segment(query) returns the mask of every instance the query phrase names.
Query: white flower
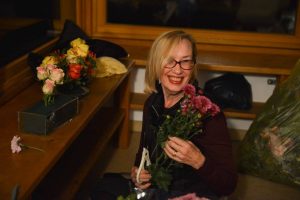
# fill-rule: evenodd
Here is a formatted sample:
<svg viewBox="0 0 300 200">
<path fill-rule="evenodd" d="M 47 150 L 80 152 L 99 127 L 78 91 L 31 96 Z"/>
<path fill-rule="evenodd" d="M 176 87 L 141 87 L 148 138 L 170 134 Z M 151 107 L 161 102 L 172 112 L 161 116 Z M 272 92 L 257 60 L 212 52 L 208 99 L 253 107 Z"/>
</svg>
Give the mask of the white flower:
<svg viewBox="0 0 300 200">
<path fill-rule="evenodd" d="M 21 138 L 18 136 L 14 136 L 12 140 L 11 141 L 11 147 L 12 153 L 19 153 L 22 149 L 20 145 Z"/>
</svg>

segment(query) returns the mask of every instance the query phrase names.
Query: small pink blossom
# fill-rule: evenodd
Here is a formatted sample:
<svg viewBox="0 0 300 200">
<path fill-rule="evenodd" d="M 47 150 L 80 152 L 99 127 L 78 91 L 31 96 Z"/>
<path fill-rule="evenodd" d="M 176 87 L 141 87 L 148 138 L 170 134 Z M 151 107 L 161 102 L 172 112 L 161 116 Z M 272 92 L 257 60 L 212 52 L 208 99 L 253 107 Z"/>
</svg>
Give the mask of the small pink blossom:
<svg viewBox="0 0 300 200">
<path fill-rule="evenodd" d="M 184 91 L 187 97 L 188 98 L 185 98 L 181 104 L 181 110 L 184 115 L 190 110 L 188 109 L 195 109 L 199 111 L 202 115 L 209 114 L 213 116 L 220 112 L 220 108 L 215 104 L 208 98 L 200 94 L 204 93 L 200 90 L 197 92 L 198 94 L 199 95 L 195 94 L 195 88 L 193 85 L 189 84 L 184 87 Z"/>
<path fill-rule="evenodd" d="M 194 86 L 190 84 L 187 84 L 183 89 L 184 93 L 189 96 L 192 97 L 194 97 L 196 92 L 196 90 Z"/>
<path fill-rule="evenodd" d="M 59 68 L 54 68 L 50 73 L 50 79 L 52 80 L 57 84 L 63 84 L 63 79 L 65 75 L 63 70 Z"/>
<path fill-rule="evenodd" d="M 220 108 L 215 104 L 212 104 L 212 106 L 210 110 L 212 116 L 214 116 L 220 112 Z"/>
<path fill-rule="evenodd" d="M 12 153 L 19 153 L 22 149 L 20 145 L 21 138 L 18 136 L 14 136 L 12 140 L 11 141 L 11 147 Z"/>
<path fill-rule="evenodd" d="M 55 82 L 53 80 L 47 79 L 44 84 L 42 88 L 43 93 L 47 95 L 49 95 L 53 94 L 54 89 L 55 85 Z"/>
<path fill-rule="evenodd" d="M 37 78 L 40 80 L 44 80 L 49 77 L 49 74 L 45 67 L 41 66 L 40 66 L 36 68 L 37 70 Z"/>
</svg>

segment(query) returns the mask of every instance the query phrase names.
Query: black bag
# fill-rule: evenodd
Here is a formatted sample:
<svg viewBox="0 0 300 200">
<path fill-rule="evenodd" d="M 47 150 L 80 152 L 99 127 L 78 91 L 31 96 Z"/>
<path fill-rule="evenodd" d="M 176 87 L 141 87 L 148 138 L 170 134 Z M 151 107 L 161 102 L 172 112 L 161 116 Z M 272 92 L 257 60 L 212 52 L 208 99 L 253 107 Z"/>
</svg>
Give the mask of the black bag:
<svg viewBox="0 0 300 200">
<path fill-rule="evenodd" d="M 252 93 L 251 86 L 244 76 L 240 74 L 234 73 L 227 73 L 223 75 L 209 80 L 205 84 L 204 88 L 204 92 L 209 98 L 223 109 L 226 108 L 231 108 L 245 110 L 252 108 Z"/>
</svg>

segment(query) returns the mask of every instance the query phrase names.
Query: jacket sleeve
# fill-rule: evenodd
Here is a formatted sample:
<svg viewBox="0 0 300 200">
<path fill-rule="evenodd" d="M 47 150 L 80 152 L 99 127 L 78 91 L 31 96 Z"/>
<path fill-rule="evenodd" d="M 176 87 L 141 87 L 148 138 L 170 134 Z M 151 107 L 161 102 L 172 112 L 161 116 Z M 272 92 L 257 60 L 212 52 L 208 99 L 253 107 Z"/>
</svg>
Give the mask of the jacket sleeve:
<svg viewBox="0 0 300 200">
<path fill-rule="evenodd" d="M 234 190 L 236 186 L 237 182 L 237 173 L 235 165 L 233 159 L 231 142 L 228 131 L 224 114 L 220 113 L 212 118 L 205 122 L 204 126 L 203 135 L 194 140 L 195 144 L 199 147 L 201 151 L 204 155 L 206 159 L 204 164 L 197 172 L 210 186 L 215 192 L 221 196 L 231 194 Z"/>
</svg>

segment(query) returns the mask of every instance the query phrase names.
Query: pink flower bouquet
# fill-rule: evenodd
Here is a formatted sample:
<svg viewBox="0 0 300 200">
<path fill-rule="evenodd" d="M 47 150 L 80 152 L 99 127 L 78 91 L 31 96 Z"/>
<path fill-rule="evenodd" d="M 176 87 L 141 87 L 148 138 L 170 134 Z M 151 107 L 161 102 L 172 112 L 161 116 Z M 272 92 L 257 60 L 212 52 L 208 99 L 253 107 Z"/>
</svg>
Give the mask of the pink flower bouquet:
<svg viewBox="0 0 300 200">
<path fill-rule="evenodd" d="M 182 100 L 180 109 L 177 112 L 174 117 L 166 116 L 166 118 L 159 128 L 158 130 L 157 137 L 156 148 L 160 147 L 164 147 L 165 143 L 170 136 L 177 137 L 181 138 L 185 140 L 189 140 L 195 135 L 202 132 L 203 120 L 220 112 L 220 110 L 218 106 L 210 101 L 208 98 L 202 95 L 202 91 L 197 91 L 193 85 L 189 84 L 184 87 L 184 99 Z M 172 179 L 171 173 L 174 168 L 179 166 L 182 164 L 170 159 L 164 152 L 157 158 L 148 168 L 151 174 L 151 179 L 152 183 L 162 189 L 167 191 L 169 186 Z"/>
</svg>

